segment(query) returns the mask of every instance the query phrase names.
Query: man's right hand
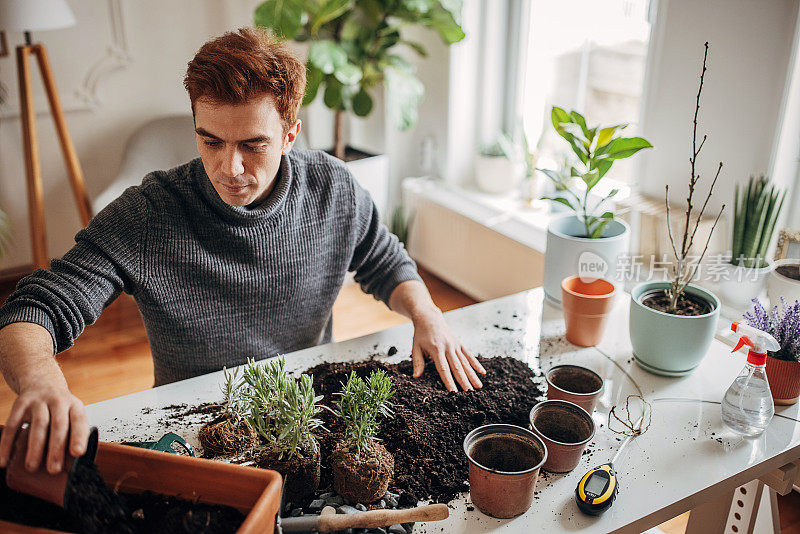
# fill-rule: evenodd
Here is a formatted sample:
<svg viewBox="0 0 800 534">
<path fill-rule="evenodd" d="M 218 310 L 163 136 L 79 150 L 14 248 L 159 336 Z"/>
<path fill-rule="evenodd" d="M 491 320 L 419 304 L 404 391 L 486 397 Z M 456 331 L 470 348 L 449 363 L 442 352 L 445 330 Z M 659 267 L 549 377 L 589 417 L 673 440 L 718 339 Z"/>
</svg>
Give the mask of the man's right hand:
<svg viewBox="0 0 800 534">
<path fill-rule="evenodd" d="M 85 453 L 89 434 L 88 425 L 83 403 L 69 391 L 66 385 L 43 385 L 22 390 L 14 404 L 0 438 L 0 468 L 5 468 L 9 461 L 12 447 L 18 431 L 23 423 L 29 423 L 27 452 L 25 460 L 25 468 L 30 472 L 38 469 L 47 446 L 46 468 L 49 473 L 54 474 L 60 472 L 65 462 L 65 451 L 75 458 Z"/>
<path fill-rule="evenodd" d="M 29 424 L 27 453 L 24 466 L 30 471 L 38 469 L 47 446 L 46 468 L 51 473 L 57 473 L 63 468 L 66 448 L 73 457 L 81 456 L 86 450 L 89 432 L 84 406 L 79 399 L 70 392 L 63 374 L 54 356 L 54 343 L 49 331 L 37 324 L 20 322 L 10 324 L 0 329 L 0 368 L 9 386 L 19 395 L 13 406 L 0 439 L 0 468 L 5 468 L 9 462 L 12 446 L 19 430 L 24 423 Z"/>
</svg>

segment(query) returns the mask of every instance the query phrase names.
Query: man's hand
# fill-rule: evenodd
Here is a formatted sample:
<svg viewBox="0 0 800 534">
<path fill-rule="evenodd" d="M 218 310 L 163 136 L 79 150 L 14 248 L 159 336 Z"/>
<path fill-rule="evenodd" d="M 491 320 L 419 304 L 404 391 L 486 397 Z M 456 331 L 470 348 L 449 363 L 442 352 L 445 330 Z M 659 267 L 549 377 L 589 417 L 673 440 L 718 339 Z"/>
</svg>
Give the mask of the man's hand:
<svg viewBox="0 0 800 534">
<path fill-rule="evenodd" d="M 473 355 L 468 352 L 445 322 L 442 312 L 433 302 L 425 285 L 419 281 L 411 280 L 399 284 L 389 296 L 389 305 L 391 309 L 411 319 L 414 326 L 414 334 L 412 347 L 413 377 L 419 377 L 423 373 L 425 355 L 433 359 L 440 376 L 446 388 L 450 391 L 457 391 L 455 381 L 465 390 L 483 387 L 476 373 L 486 374 L 485 370 Z"/>
<path fill-rule="evenodd" d="M 29 423 L 27 452 L 25 460 L 25 468 L 30 472 L 38 469 L 47 443 L 47 453 L 46 468 L 51 475 L 60 472 L 64 464 L 67 439 L 71 456 L 78 457 L 85 453 L 89 432 L 84 406 L 65 386 L 52 386 L 44 385 L 21 391 L 13 406 L 0 439 L 0 468 L 6 467 L 10 458 L 11 450 L 18 431 L 23 423 Z"/>
<path fill-rule="evenodd" d="M 69 390 L 63 374 L 53 355 L 53 341 L 48 331 L 39 325 L 28 323 L 11 323 L 0 330 L 0 368 L 9 386 L 19 395 L 13 406 L 0 439 L 0 468 L 5 468 L 8 464 L 13 443 L 22 424 L 29 423 L 27 453 L 24 466 L 30 471 L 38 470 L 47 443 L 47 470 L 51 473 L 57 473 L 63 468 L 66 448 L 69 439 L 69 452 L 75 458 L 85 453 L 89 434 L 87 420 L 83 404 Z"/>
<path fill-rule="evenodd" d="M 440 310 L 436 310 L 413 319 L 414 333 L 412 349 L 413 377 L 417 378 L 422 375 L 425 366 L 424 359 L 426 355 L 433 359 L 441 379 L 448 391 L 457 391 L 454 379 L 464 391 L 482 387 L 482 383 L 476 373 L 486 374 L 485 370 L 478 360 L 464 347 L 446 323 Z"/>
</svg>

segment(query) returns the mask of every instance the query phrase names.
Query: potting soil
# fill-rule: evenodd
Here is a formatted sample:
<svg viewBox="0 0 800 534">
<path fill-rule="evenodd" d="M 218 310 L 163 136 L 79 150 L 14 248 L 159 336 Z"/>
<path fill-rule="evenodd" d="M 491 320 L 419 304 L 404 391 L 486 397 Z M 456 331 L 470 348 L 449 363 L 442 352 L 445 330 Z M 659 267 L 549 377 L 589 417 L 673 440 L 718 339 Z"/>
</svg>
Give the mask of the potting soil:
<svg viewBox="0 0 800 534">
<path fill-rule="evenodd" d="M 389 488 L 402 494 L 404 501 L 415 504 L 417 500 L 430 499 L 436 502 L 448 502 L 468 489 L 468 465 L 462 442 L 469 431 L 479 426 L 492 423 L 505 423 L 527 427 L 530 409 L 543 397 L 541 390 L 533 380 L 534 374 L 527 364 L 514 358 L 478 358 L 488 373 L 481 378 L 484 387 L 480 390 L 449 392 L 445 390 L 433 362 L 428 362 L 421 378 L 413 379 L 411 361 L 391 365 L 375 360 L 352 363 L 325 363 L 308 370 L 313 377 L 316 393 L 324 396 L 323 403 L 331 407 L 334 393 L 339 392 L 352 370 L 365 379 L 373 370 L 384 369 L 391 380 L 396 391 L 392 399 L 394 416 L 382 421 L 378 437 L 395 459 L 395 476 Z M 329 433 L 321 432 L 322 466 L 321 488 L 332 487 L 329 457 L 335 444 L 342 436 L 342 424 L 326 410 L 320 414 Z"/>
</svg>

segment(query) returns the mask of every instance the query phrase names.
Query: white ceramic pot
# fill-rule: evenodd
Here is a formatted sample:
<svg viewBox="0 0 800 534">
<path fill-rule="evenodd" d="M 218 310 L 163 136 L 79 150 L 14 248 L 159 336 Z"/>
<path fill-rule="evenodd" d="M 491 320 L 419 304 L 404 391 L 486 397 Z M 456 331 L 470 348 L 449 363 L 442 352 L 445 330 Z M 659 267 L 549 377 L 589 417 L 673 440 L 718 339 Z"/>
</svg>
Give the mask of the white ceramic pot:
<svg viewBox="0 0 800 534">
<path fill-rule="evenodd" d="M 800 264 L 800 259 L 782 259 L 774 262 L 773 267 L 768 276 L 767 283 L 767 295 L 770 301 L 771 306 L 781 306 L 781 296 L 789 305 L 800 300 L 800 281 L 789 278 L 777 272 L 776 269 L 782 265 L 796 265 Z"/>
<path fill-rule="evenodd" d="M 475 179 L 478 186 L 482 191 L 493 194 L 507 193 L 513 190 L 519 185 L 525 174 L 525 168 L 522 162 L 510 160 L 504 157 L 491 157 L 477 156 L 475 160 Z"/>
<path fill-rule="evenodd" d="M 765 268 L 748 268 L 727 263 L 719 265 L 719 278 L 717 293 L 723 305 L 730 307 L 738 315 L 752 308 L 752 299 L 758 297 L 764 289 L 766 279 L 772 269 L 771 261 Z"/>
<path fill-rule="evenodd" d="M 548 226 L 543 286 L 548 299 L 559 306 L 561 302 L 561 281 L 566 277 L 576 275 L 589 278 L 603 278 L 617 282 L 622 280 L 617 267 L 619 262 L 628 251 L 630 231 L 628 224 L 620 220 L 614 220 L 606 228 L 601 238 L 593 239 L 578 236 L 585 236 L 585 226 L 575 215 L 570 214 L 553 218 Z"/>
</svg>

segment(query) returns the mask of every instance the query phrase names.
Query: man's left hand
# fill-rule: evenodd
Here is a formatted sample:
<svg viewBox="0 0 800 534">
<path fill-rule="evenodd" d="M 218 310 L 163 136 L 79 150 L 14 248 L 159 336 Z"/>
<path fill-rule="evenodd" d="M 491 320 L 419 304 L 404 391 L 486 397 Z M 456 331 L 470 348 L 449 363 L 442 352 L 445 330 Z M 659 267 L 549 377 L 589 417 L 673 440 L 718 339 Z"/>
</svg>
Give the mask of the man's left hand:
<svg viewBox="0 0 800 534">
<path fill-rule="evenodd" d="M 443 383 L 448 391 L 457 391 L 455 381 L 464 390 L 471 390 L 481 388 L 483 384 L 478 377 L 478 373 L 485 375 L 486 371 L 477 359 L 464 347 L 445 321 L 442 313 L 437 309 L 413 318 L 414 332 L 412 348 L 413 377 L 417 378 L 422 375 L 425 366 L 424 361 L 425 356 L 432 358 Z"/>
</svg>

